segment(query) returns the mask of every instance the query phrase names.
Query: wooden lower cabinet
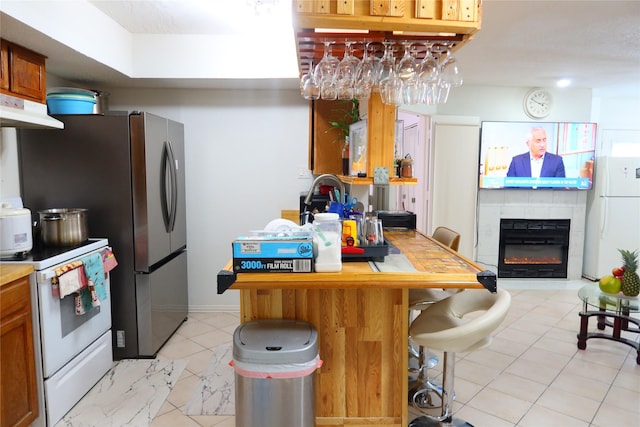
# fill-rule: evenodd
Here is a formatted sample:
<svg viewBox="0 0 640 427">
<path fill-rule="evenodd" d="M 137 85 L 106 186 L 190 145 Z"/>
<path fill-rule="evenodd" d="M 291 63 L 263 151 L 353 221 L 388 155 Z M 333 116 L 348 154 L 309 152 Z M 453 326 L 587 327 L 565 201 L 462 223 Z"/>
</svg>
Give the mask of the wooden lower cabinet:
<svg viewBox="0 0 640 427">
<path fill-rule="evenodd" d="M 29 426 L 38 415 L 37 389 L 35 375 L 35 369 L 29 275 L 4 284 L 0 288 L 0 420 L 0 425 L 8 427 L 13 426 Z"/>
<path fill-rule="evenodd" d="M 276 318 L 305 320 L 313 324 L 318 331 L 319 353 L 324 365 L 316 371 L 315 384 L 316 426 L 389 426 L 399 427 L 408 425 L 406 395 L 408 377 L 407 340 L 408 334 L 407 291 L 402 289 L 367 288 L 363 289 L 275 289 L 267 290 L 241 289 L 241 321 Z"/>
</svg>

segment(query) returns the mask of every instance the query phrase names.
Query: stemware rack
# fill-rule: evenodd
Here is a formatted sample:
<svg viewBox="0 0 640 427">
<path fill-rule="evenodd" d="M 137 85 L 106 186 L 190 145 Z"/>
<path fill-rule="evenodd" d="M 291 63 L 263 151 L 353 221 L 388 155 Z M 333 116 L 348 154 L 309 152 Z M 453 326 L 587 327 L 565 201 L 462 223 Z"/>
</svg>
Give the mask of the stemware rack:
<svg viewBox="0 0 640 427">
<path fill-rule="evenodd" d="M 301 75 L 308 71 L 310 64 L 317 64 L 322 57 L 324 50 L 324 40 L 330 40 L 335 42 L 332 48 L 333 55 L 341 58 L 344 54 L 344 40 L 356 41 L 353 47 L 355 56 L 361 57 L 366 42 L 379 43 L 385 40 L 425 43 L 429 42 L 447 44 L 455 51 L 471 40 L 474 34 L 481 29 L 481 0 L 293 0 L 293 20 L 299 69 Z M 425 50 L 417 50 L 417 59 L 422 59 Z M 402 56 L 402 48 L 394 54 Z"/>
</svg>

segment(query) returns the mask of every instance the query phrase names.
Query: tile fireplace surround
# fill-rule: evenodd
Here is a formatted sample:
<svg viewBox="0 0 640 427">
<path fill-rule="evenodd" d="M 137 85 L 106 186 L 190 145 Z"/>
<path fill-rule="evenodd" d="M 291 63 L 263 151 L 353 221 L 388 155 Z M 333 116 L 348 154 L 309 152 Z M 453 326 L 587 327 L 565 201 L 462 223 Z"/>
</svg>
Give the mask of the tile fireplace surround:
<svg viewBox="0 0 640 427">
<path fill-rule="evenodd" d="M 500 218 L 547 219 L 570 219 L 570 233 L 567 280 L 580 280 L 582 275 L 585 225 L 587 191 L 543 190 L 479 190 L 477 229 L 478 236 L 476 254 L 477 262 L 497 274 L 500 225 Z"/>
</svg>

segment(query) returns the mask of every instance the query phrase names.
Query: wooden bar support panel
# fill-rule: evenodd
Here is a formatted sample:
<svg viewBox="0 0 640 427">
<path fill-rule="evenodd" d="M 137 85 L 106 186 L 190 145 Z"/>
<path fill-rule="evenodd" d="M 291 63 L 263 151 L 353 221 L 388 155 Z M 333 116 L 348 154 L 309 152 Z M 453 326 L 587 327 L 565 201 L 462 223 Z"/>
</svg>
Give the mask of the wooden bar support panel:
<svg viewBox="0 0 640 427">
<path fill-rule="evenodd" d="M 418 231 L 384 233 L 387 240 L 403 253 L 414 268 L 409 272 L 375 272 L 367 262 L 344 262 L 342 271 L 337 273 L 239 273 L 231 288 L 240 290 L 241 322 L 275 318 L 304 320 L 313 324 L 318 331 L 319 355 L 324 364 L 315 373 L 315 405 L 317 426 L 373 426 L 406 427 L 409 421 L 407 396 L 408 382 L 408 289 L 421 288 L 483 288 L 476 278 L 483 268 Z"/>
</svg>

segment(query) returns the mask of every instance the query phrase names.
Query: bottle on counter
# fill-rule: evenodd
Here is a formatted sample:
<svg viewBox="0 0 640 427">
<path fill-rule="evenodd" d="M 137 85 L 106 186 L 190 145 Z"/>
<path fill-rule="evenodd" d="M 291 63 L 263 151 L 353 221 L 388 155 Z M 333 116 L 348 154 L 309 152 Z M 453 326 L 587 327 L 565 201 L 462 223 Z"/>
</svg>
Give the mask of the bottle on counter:
<svg viewBox="0 0 640 427">
<path fill-rule="evenodd" d="M 347 176 L 349 175 L 349 167 L 350 159 L 349 161 L 350 153 L 349 138 L 347 135 L 345 138 L 345 142 L 342 151 L 342 175 Z"/>
<path fill-rule="evenodd" d="M 339 272 L 342 268 L 341 250 L 342 236 L 342 225 L 338 213 L 319 213 L 314 216 L 313 229 L 313 247 L 315 266 L 315 272 Z"/>
<path fill-rule="evenodd" d="M 411 155 L 407 155 L 401 162 L 401 177 L 406 178 L 412 178 L 413 176 L 413 159 L 409 156 Z"/>
</svg>

